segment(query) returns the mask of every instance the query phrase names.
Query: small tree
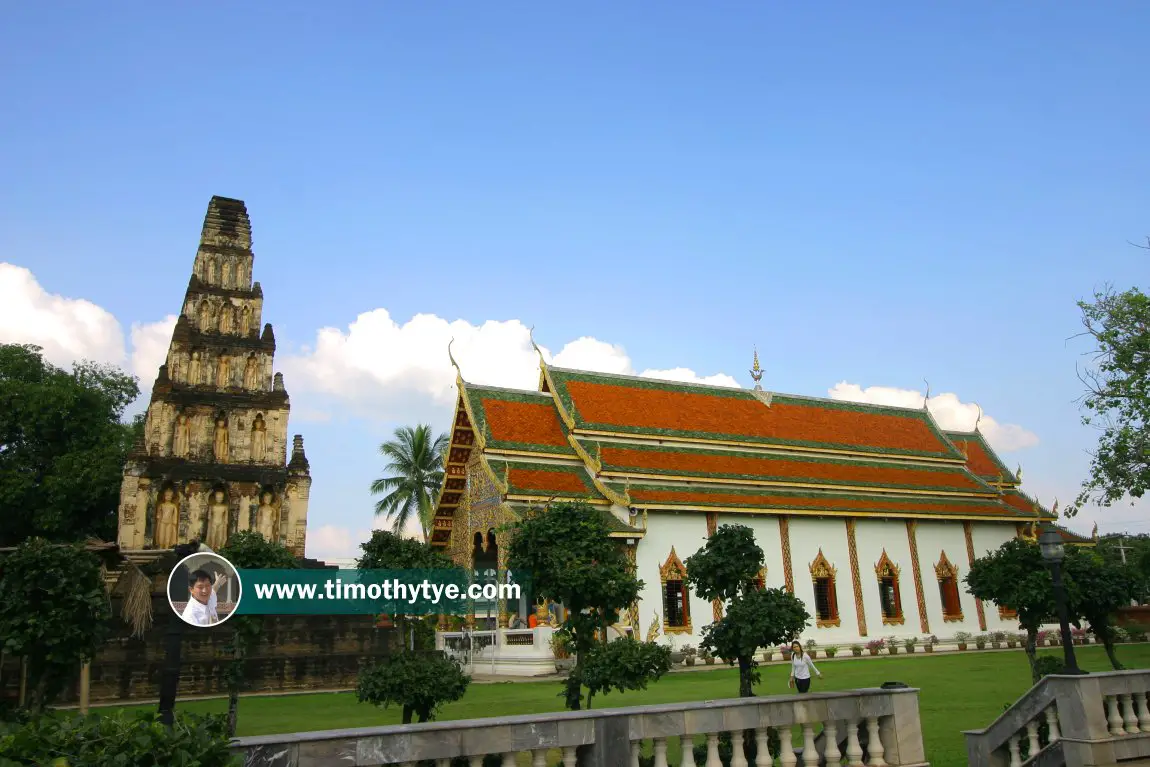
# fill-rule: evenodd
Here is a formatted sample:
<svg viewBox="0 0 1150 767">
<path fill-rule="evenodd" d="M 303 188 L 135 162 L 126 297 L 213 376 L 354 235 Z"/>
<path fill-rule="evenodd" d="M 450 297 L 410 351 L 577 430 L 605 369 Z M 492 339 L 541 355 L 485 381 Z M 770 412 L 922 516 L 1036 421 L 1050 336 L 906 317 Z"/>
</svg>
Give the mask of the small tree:
<svg viewBox="0 0 1150 767">
<path fill-rule="evenodd" d="M 621 648 L 602 656 L 598 666 L 588 666 L 596 640 L 596 631 L 600 634 L 599 644 L 607 644 L 607 629 L 619 619 L 619 613 L 638 600 L 643 583 L 635 577 L 620 546 L 609 537 L 609 530 L 601 512 L 581 503 L 560 503 L 530 514 L 511 527 L 512 535 L 508 551 L 508 567 L 513 571 L 530 573 L 536 596 L 562 603 L 568 610 L 563 626 L 576 655 L 575 665 L 564 682 L 566 708 L 580 710 L 585 675 L 589 670 L 596 689 L 602 689 L 606 669 L 619 669 L 619 661 L 635 660 L 640 664 L 627 672 L 632 686 L 649 670 L 659 669 L 661 662 L 655 654 L 629 655 Z"/>
<path fill-rule="evenodd" d="M 688 573 L 688 581 L 700 598 L 708 601 L 719 600 L 725 604 L 724 617 L 704 628 L 702 646 L 733 664 L 736 659 L 739 667 L 739 697 L 750 697 L 759 678 L 755 656 L 759 647 L 772 647 L 795 638 L 809 625 L 810 616 L 801 600 L 783 589 L 759 588 L 754 581 L 763 567 L 764 555 L 750 528 L 742 525 L 721 525 L 699 551 L 684 562 Z"/>
<path fill-rule="evenodd" d="M 1064 562 L 1064 568 L 1068 579 L 1074 583 L 1074 593 L 1079 596 L 1072 608 L 1072 613 L 1085 619 L 1096 636 L 1103 642 L 1107 656 L 1116 671 L 1123 668 L 1116 656 L 1114 645 L 1114 633 L 1113 616 L 1119 608 L 1129 604 L 1138 578 L 1133 567 L 1105 559 L 1097 553 L 1077 547 L 1069 547 Z"/>
<path fill-rule="evenodd" d="M 640 642 L 628 636 L 593 646 L 581 670 L 581 683 L 587 690 L 586 707 L 591 710 L 594 694 L 607 694 L 613 690 L 621 692 L 646 689 L 649 682 L 656 681 L 671 669 L 671 648 L 654 643 Z"/>
<path fill-rule="evenodd" d="M 234 737 L 237 725 L 239 693 L 246 683 L 244 671 L 248 654 L 258 641 L 263 629 L 263 616 L 257 615 L 237 616 L 230 617 L 229 624 L 232 630 L 232 640 L 225 649 L 233 655 L 226 675 L 229 699 L 227 721 L 228 737 Z M 269 542 L 256 531 L 240 531 L 232 536 L 218 553 L 239 569 L 295 569 L 298 563 L 294 555 L 284 546 L 276 542 Z"/>
<path fill-rule="evenodd" d="M 5 654 L 25 659 L 29 682 L 27 708 L 33 713 L 39 713 L 55 699 L 73 677 L 82 662 L 89 661 L 103 645 L 110 631 L 111 610 L 98 558 L 80 545 L 53 544 L 43 538 L 31 538 L 18 546 L 15 551 L 0 560 L 0 648 Z"/>
<path fill-rule="evenodd" d="M 976 598 L 1014 611 L 1021 626 L 1027 633 L 1026 654 L 1031 668 L 1033 681 L 1037 682 L 1039 678 L 1036 666 L 1036 646 L 1038 629 L 1056 613 L 1052 580 L 1036 543 L 1020 538 L 1015 538 L 1006 542 L 996 550 L 974 560 L 965 578 L 970 593 Z M 1071 585 L 1067 583 L 1068 593 Z"/>
<path fill-rule="evenodd" d="M 357 683 L 357 700 L 386 708 L 392 704 L 402 706 L 402 724 L 410 724 L 414 715 L 422 722 L 431 721 L 442 705 L 462 698 L 470 682 L 470 676 L 464 674 L 458 661 L 439 652 L 419 652 L 405 649 L 366 669 L 360 673 Z"/>
<path fill-rule="evenodd" d="M 1080 375 L 1086 390 L 1083 423 L 1097 427 L 1100 433 L 1097 448 L 1093 453 L 1089 476 L 1068 515 L 1073 516 L 1080 507 L 1092 501 L 1101 506 L 1109 506 L 1125 497 L 1142 498 L 1150 484 L 1150 298 L 1137 288 L 1118 293 L 1109 288 L 1094 292 L 1093 301 L 1079 301 L 1085 334 L 1093 339 L 1094 368 Z"/>
</svg>

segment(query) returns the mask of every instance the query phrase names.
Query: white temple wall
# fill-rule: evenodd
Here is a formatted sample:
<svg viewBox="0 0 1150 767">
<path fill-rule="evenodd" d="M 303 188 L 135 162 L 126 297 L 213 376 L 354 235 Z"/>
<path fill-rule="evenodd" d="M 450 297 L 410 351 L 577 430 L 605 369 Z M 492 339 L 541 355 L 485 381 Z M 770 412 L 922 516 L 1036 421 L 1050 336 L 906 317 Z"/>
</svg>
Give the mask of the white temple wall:
<svg viewBox="0 0 1150 767">
<path fill-rule="evenodd" d="M 1017 527 L 1012 524 L 974 523 L 972 527 L 971 535 L 975 557 L 982 557 L 996 550 L 1004 543 L 1017 535 Z M 1007 619 L 1000 618 L 997 607 L 991 603 L 986 603 L 987 632 L 1002 631 L 1020 634 L 1021 629 L 1016 619 L 1011 618 Z M 968 566 L 963 575 L 970 570 Z"/>
<path fill-rule="evenodd" d="M 906 520 L 857 519 L 856 524 L 856 547 L 858 555 L 861 588 L 868 633 L 867 640 L 892 636 L 903 638 L 930 636 L 923 633 Z M 902 624 L 883 624 L 883 618 L 878 577 L 875 569 L 885 551 L 890 560 L 899 570 L 898 587 L 903 619 Z M 937 588 L 932 569 L 928 571 L 920 559 L 924 590 L 932 584 Z M 942 622 L 940 609 L 936 622 Z M 928 621 L 932 630 L 936 621 Z M 928 609 L 927 618 L 932 617 Z M 929 573 L 931 580 L 926 580 Z"/>
<path fill-rule="evenodd" d="M 950 638 L 960 631 L 976 635 L 981 633 L 975 600 L 966 589 L 965 576 L 969 571 L 969 562 L 966 547 L 963 523 L 959 521 L 931 521 L 921 520 L 917 526 L 916 535 L 931 633 L 941 638 Z M 943 552 L 958 569 L 959 593 L 963 619 L 959 621 L 944 621 L 939 583 L 935 569 Z"/>
<path fill-rule="evenodd" d="M 756 543 L 764 551 L 764 566 L 767 570 L 766 585 L 771 588 L 785 588 L 785 579 L 782 556 L 781 539 L 777 517 L 763 514 L 718 514 L 717 519 L 717 526 L 738 524 L 751 528 Z"/>
<path fill-rule="evenodd" d="M 661 628 L 664 615 L 660 569 L 667 559 L 673 547 L 681 561 L 685 561 L 705 545 L 707 536 L 706 517 L 704 513 L 692 512 L 650 512 L 648 517 L 646 534 L 637 546 L 636 555 L 637 577 L 645 583 L 639 605 L 640 639 L 644 638 L 655 615 L 660 617 L 660 642 L 666 641 Z M 713 621 L 711 604 L 697 597 L 692 591 L 689 595 L 689 606 L 692 634 L 672 634 L 674 648 L 680 648 L 687 644 L 697 647 L 704 627 Z"/>
<path fill-rule="evenodd" d="M 839 646 L 857 641 L 859 629 L 854 600 L 845 520 L 841 518 L 819 518 L 791 516 L 789 520 L 789 533 L 795 595 L 802 599 L 811 615 L 810 624 L 802 638 L 803 643 L 813 638 L 821 648 L 830 645 Z M 810 567 L 821 549 L 826 560 L 837 570 L 835 583 L 840 626 L 818 628 L 814 585 Z"/>
</svg>

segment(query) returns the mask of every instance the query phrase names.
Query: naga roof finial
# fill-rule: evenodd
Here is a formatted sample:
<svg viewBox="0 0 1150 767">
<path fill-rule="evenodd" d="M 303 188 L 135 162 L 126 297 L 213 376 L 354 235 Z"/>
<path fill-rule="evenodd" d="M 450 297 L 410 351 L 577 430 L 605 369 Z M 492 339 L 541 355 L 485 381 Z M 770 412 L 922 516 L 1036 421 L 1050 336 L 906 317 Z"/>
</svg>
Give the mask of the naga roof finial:
<svg viewBox="0 0 1150 767">
<path fill-rule="evenodd" d="M 974 431 L 979 433 L 979 426 L 981 421 L 982 415 L 982 409 L 978 403 L 974 403 L 978 411 L 978 415 L 974 427 Z"/>
<path fill-rule="evenodd" d="M 753 364 L 750 374 L 755 384 L 754 389 L 761 391 L 762 389 L 760 382 L 763 376 L 763 371 L 761 367 L 757 353 L 757 345 L 754 349 Z"/>
<path fill-rule="evenodd" d="M 928 380 L 924 378 L 923 380 L 926 384 L 926 392 L 924 398 L 923 408 L 928 410 L 928 403 L 930 396 L 930 384 Z"/>
<path fill-rule="evenodd" d="M 538 353 L 541 368 L 546 365 L 542 351 L 538 346 L 534 340 L 533 335 L 534 326 L 529 327 L 529 338 L 532 348 Z"/>
<path fill-rule="evenodd" d="M 448 353 L 449 359 L 452 365 L 455 369 L 457 373 L 458 378 L 462 380 L 462 374 L 460 368 L 453 355 L 451 347 L 454 342 L 454 337 L 449 341 L 448 348 Z"/>
<path fill-rule="evenodd" d="M 1020 464 L 1018 464 L 1016 471 L 1016 480 L 1019 484 L 1022 482 L 1023 472 Z"/>
</svg>

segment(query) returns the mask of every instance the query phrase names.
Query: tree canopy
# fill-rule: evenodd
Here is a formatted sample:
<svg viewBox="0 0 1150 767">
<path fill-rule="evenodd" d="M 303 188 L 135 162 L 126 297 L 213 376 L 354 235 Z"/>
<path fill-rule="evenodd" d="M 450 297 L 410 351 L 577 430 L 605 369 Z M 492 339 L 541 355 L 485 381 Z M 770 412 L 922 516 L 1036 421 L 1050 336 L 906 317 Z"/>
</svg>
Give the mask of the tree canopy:
<svg viewBox="0 0 1150 767">
<path fill-rule="evenodd" d="M 403 537 L 391 531 L 375 530 L 370 539 L 359 546 L 363 553 L 357 560 L 357 569 L 453 569 L 457 566 L 449 557 L 433 549 L 425 542 Z"/>
<path fill-rule="evenodd" d="M 0 560 L 0 646 L 5 654 L 26 659 L 29 683 L 28 710 L 40 712 L 55 699 L 73 677 L 81 662 L 93 658 L 110 633 L 111 608 L 101 573 L 100 560 L 80 544 L 57 544 L 42 538 L 29 538 Z"/>
<path fill-rule="evenodd" d="M 113 541 L 116 533 L 116 517 L 123 466 L 134 440 L 142 434 L 142 418 L 129 425 L 122 422 L 126 407 L 140 394 L 136 379 L 114 367 L 90 362 L 78 362 L 71 373 L 46 362 L 39 347 L 32 345 L 0 344 L 0 509 L 4 509 L 4 523 L 0 528 L 0 545 L 14 545 L 35 534 L 54 541 L 74 541 L 90 536 Z"/>
<path fill-rule="evenodd" d="M 1102 506 L 1110 506 L 1128 496 L 1134 499 L 1142 498 L 1150 483 L 1150 298 L 1136 287 L 1121 293 L 1107 288 L 1094 292 L 1093 301 L 1079 301 L 1085 333 L 1093 342 L 1093 368 L 1079 374 L 1086 388 L 1083 422 L 1099 429 L 1098 445 L 1093 452 L 1088 477 L 1075 504 L 1066 514 L 1073 516 L 1080 507 L 1092 502 Z"/>
<path fill-rule="evenodd" d="M 383 442 L 379 448 L 380 454 L 388 460 L 385 469 L 390 475 L 373 481 L 370 488 L 373 495 L 384 495 L 375 505 L 376 514 L 391 520 L 395 533 L 401 533 L 410 520 L 415 519 L 419 522 L 425 541 L 430 541 L 430 532 L 434 510 L 434 500 L 443 482 L 444 455 L 449 444 L 449 437 L 445 433 L 433 438 L 430 426 L 421 424 L 415 427 L 401 427 L 396 430 L 393 439 Z"/>
<path fill-rule="evenodd" d="M 1068 549 L 1064 564 L 1068 579 L 1073 583 L 1075 594 L 1079 597 L 1073 606 L 1074 614 L 1085 619 L 1096 636 L 1103 642 L 1108 658 L 1115 669 L 1121 669 L 1114 646 L 1113 618 L 1118 609 L 1129 605 L 1135 590 L 1141 578 L 1135 567 L 1107 559 L 1097 552 L 1078 547 Z"/>
<path fill-rule="evenodd" d="M 402 724 L 410 724 L 414 714 L 420 722 L 431 721 L 442 705 L 462 698 L 470 682 L 470 676 L 464 674 L 458 661 L 439 652 L 421 653 L 405 650 L 391 655 L 381 662 L 362 670 L 357 679 L 357 700 L 386 708 L 392 704 L 402 707 Z"/>
<path fill-rule="evenodd" d="M 809 625 L 810 615 L 799 598 L 783 589 L 759 588 L 755 581 L 762 568 L 764 556 L 750 528 L 742 525 L 721 525 L 699 551 L 684 562 L 688 573 L 688 582 L 699 597 L 708 601 L 719 599 L 725 606 L 723 617 L 704 628 L 701 645 L 729 663 L 738 662 L 740 673 L 740 696 L 752 696 L 753 685 L 759 681 L 755 653 L 761 647 L 770 647 L 794 639 Z"/>
<path fill-rule="evenodd" d="M 514 572 L 529 573 L 536 596 L 561 603 L 568 609 L 563 628 L 570 637 L 576 656 L 576 664 L 565 682 L 566 706 L 572 710 L 580 709 L 583 683 L 598 631 L 599 643 L 606 644 L 608 627 L 618 622 L 620 612 L 638 600 L 643 584 L 636 577 L 619 543 L 609 537 L 610 531 L 601 512 L 583 503 L 559 503 L 527 515 L 511 527 L 511 540 L 508 548 L 507 567 Z M 650 669 L 660 669 L 662 661 L 651 651 L 643 649 L 644 655 L 630 655 L 622 648 L 601 656 L 604 669 L 628 658 L 638 659 L 640 666 Z M 638 665 L 629 672 L 632 684 L 643 675 Z M 592 673 L 597 689 L 606 689 L 599 680 L 599 670 Z"/>
</svg>

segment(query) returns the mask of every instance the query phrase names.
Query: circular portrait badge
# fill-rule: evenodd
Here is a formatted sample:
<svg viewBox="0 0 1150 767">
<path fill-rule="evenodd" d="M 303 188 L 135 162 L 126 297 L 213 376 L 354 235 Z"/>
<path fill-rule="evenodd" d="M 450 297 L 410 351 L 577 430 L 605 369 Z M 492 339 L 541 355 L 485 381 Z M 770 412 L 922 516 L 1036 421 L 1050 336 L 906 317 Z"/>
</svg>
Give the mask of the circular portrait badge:
<svg viewBox="0 0 1150 767">
<path fill-rule="evenodd" d="M 199 627 L 209 627 L 223 623 L 233 615 L 240 602 L 242 593 L 241 584 L 235 567 L 226 558 L 211 552 L 191 554 L 176 565 L 169 576 L 167 589 L 169 602 L 176 615 L 186 623 Z"/>
</svg>

